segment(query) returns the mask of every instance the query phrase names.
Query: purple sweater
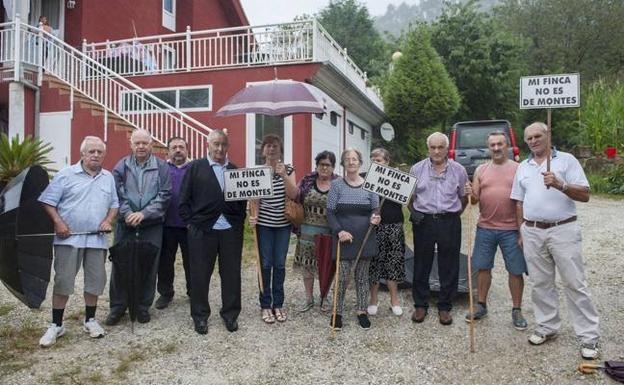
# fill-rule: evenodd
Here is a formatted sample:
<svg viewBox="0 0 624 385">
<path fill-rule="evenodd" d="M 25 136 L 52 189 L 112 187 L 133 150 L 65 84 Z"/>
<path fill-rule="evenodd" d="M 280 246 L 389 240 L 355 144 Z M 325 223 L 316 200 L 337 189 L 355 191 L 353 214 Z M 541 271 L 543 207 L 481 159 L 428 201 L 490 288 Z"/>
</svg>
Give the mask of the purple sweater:
<svg viewBox="0 0 624 385">
<path fill-rule="evenodd" d="M 172 193 L 169 207 L 166 213 L 165 224 L 166 227 L 174 227 L 183 228 L 187 226 L 185 224 L 179 216 L 179 199 L 181 186 L 183 178 L 190 163 L 186 163 L 180 167 L 175 166 L 173 163 L 168 162 L 169 169 L 172 187 Z"/>
</svg>

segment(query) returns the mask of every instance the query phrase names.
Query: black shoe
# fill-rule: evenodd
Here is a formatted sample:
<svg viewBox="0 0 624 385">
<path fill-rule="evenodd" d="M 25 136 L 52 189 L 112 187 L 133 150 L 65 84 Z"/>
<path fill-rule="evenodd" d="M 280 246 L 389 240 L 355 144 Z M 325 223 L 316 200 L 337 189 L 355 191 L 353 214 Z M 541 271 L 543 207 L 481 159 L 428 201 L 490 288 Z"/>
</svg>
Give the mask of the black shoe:
<svg viewBox="0 0 624 385">
<path fill-rule="evenodd" d="M 143 324 L 148 323 L 150 322 L 151 318 L 151 317 L 148 311 L 139 311 L 136 318 L 138 322 Z"/>
<path fill-rule="evenodd" d="M 357 318 L 358 318 L 359 325 L 364 329 L 370 329 L 371 325 L 371 323 L 367 315 L 368 314 L 358 314 Z"/>
<path fill-rule="evenodd" d="M 337 314 L 335 318 L 335 324 L 333 321 L 333 316 L 330 317 L 330 327 L 338 331 L 342 329 L 343 324 L 342 323 L 342 316 Z"/>
<path fill-rule="evenodd" d="M 238 329 L 238 324 L 236 319 L 232 320 L 225 320 L 224 318 L 224 322 L 226 329 L 230 332 L 236 332 Z"/>
<path fill-rule="evenodd" d="M 203 319 L 204 320 L 194 320 L 194 328 L 197 333 L 203 335 L 207 334 L 208 330 L 208 327 L 207 320 Z"/>
<path fill-rule="evenodd" d="M 113 326 L 118 324 L 123 316 L 124 316 L 124 312 L 120 313 L 116 312 L 110 312 L 104 322 L 106 326 Z"/>
<path fill-rule="evenodd" d="M 164 309 L 168 307 L 172 300 L 172 297 L 166 296 L 161 295 L 158 299 L 155 304 L 155 308 L 160 310 Z"/>
</svg>

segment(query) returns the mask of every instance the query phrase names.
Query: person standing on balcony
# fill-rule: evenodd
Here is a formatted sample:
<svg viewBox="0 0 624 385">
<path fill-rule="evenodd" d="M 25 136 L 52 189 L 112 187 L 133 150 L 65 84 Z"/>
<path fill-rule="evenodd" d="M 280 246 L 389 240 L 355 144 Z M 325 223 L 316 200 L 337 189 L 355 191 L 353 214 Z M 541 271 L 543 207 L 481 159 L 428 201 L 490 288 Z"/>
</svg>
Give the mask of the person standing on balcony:
<svg viewBox="0 0 624 385">
<path fill-rule="evenodd" d="M 581 229 L 577 221 L 575 201 L 585 202 L 589 200 L 589 183 L 578 160 L 568 153 L 549 148 L 548 129 L 545 123 L 535 122 L 525 128 L 524 139 L 532 154 L 518 166 L 510 196 L 516 201 L 518 225 L 532 287 L 532 301 L 537 327 L 528 340 L 531 345 L 540 345 L 556 337 L 562 322 L 559 313 L 559 295 L 555 282 L 556 270 L 563 283 L 563 290 L 567 299 L 567 308 L 577 336 L 581 343 L 580 353 L 583 359 L 594 359 L 598 358 L 599 326 L 599 316 L 589 291 L 582 256 Z M 550 171 L 546 166 L 550 156 Z"/>
<path fill-rule="evenodd" d="M 265 165 L 273 168 L 273 196 L 259 201 L 257 213 L 253 213 L 249 218 L 250 225 L 256 227 L 262 267 L 263 292 L 261 292 L 259 298 L 262 311 L 262 319 L 265 323 L 286 322 L 287 314 L 283 308 L 284 300 L 284 284 L 286 269 L 285 265 L 292 226 L 285 216 L 286 195 L 291 199 L 295 199 L 297 195 L 296 177 L 294 169 L 290 166 L 282 163 L 283 153 L 283 144 L 281 138 L 276 135 L 268 135 L 263 138 L 261 150 L 265 160 Z"/>
<path fill-rule="evenodd" d="M 457 293 L 459 273 L 459 263 L 461 239 L 461 221 L 460 216 L 466 206 L 468 200 L 464 190 L 468 177 L 464 167 L 448 157 L 449 140 L 447 136 L 439 132 L 434 132 L 426 139 L 429 157 L 413 165 L 409 173 L 417 178 L 417 184 L 409 205 L 413 227 L 414 259 L 413 285 L 412 290 L 415 310 L 412 314 L 412 322 L 421 323 L 426 319 L 430 294 L 429 280 L 434 258 L 435 248 L 437 244 L 438 269 L 440 282 L 440 290 L 437 304 L 439 321 L 443 325 L 452 325 L 452 301 Z"/>
<path fill-rule="evenodd" d="M 501 249 L 508 275 L 508 283 L 512 299 L 512 310 L 511 315 L 513 327 L 519 330 L 526 330 L 527 322 L 521 312 L 522 297 L 524 285 L 523 274 L 527 273 L 527 268 L 522 249 L 518 241 L 518 226 L 516 218 L 516 203 L 509 198 L 518 163 L 509 159 L 509 149 L 505 133 L 501 131 L 494 131 L 488 135 L 487 143 L 492 161 L 478 166 L 473 177 L 473 183 L 466 183 L 466 193 L 472 196 L 472 204 L 479 203 L 479 210 L 480 214 L 477 226 L 472 259 L 472 268 L 478 271 L 477 279 L 478 301 L 473 314 L 468 313 L 465 318 L 466 322 L 483 319 L 488 313 L 486 302 L 491 283 L 494 261 L 497 248 Z"/>
<path fill-rule="evenodd" d="M 115 233 L 115 244 L 138 234 L 138 239 L 150 242 L 160 250 L 162 243 L 164 218 L 171 196 L 171 184 L 169 168 L 166 162 L 152 154 L 152 137 L 148 131 L 141 129 L 133 130 L 130 140 L 132 154 L 121 159 L 113 169 L 120 205 L 118 220 Z M 121 275 L 113 264 L 110 280 L 110 311 L 105 323 L 109 325 L 116 325 L 124 314 L 127 307 L 126 300 L 127 296 L 122 288 Z M 151 319 L 149 311 L 155 297 L 157 275 L 159 265 L 157 257 L 147 275 L 142 291 L 138 308 L 137 319 L 139 323 L 147 323 Z"/>
<path fill-rule="evenodd" d="M 168 307 L 174 296 L 174 283 L 176 254 L 179 246 L 181 252 L 186 281 L 186 293 L 190 298 L 190 276 L 188 252 L 187 231 L 186 226 L 179 215 L 179 195 L 182 181 L 189 165 L 187 143 L 182 137 L 173 137 L 168 140 L 168 163 L 172 187 L 171 200 L 166 214 L 163 235 L 162 247 L 159 264 L 157 290 L 160 295 L 154 306 L 158 309 L 164 309 Z"/>
<path fill-rule="evenodd" d="M 43 347 L 48 347 L 54 344 L 58 337 L 64 336 L 63 315 L 69 295 L 73 294 L 76 275 L 82 264 L 84 271 L 84 290 L 85 310 L 84 331 L 94 338 L 104 337 L 105 332 L 96 320 L 95 315 L 98 297 L 102 294 L 106 283 L 105 263 L 107 247 L 107 238 L 103 233 L 91 235 L 72 235 L 72 232 L 111 231 L 111 224 L 117 214 L 119 205 L 114 179 L 110 172 L 101 168 L 106 152 L 106 146 L 100 138 L 87 135 L 80 146 L 81 161 L 58 172 L 39 198 L 45 210 L 53 221 L 56 235 L 54 239 L 54 285 L 52 301 L 52 322 L 38 343 Z"/>
<path fill-rule="evenodd" d="M 244 221 L 246 214 L 246 201 L 225 201 L 223 192 L 224 180 L 224 171 L 238 168 L 228 160 L 227 153 L 229 146 L 228 138 L 222 130 L 213 130 L 208 136 L 208 156 L 194 161 L 189 165 L 181 186 L 180 194 L 179 214 L 188 227 L 189 262 L 191 283 L 191 316 L 194 322 L 195 332 L 205 335 L 208 331 L 208 321 L 211 311 L 208 299 L 210 281 L 218 256 L 219 272 L 221 283 L 222 306 L 220 314 L 229 333 L 238 330 L 237 319 L 241 310 L 241 264 Z"/>
</svg>

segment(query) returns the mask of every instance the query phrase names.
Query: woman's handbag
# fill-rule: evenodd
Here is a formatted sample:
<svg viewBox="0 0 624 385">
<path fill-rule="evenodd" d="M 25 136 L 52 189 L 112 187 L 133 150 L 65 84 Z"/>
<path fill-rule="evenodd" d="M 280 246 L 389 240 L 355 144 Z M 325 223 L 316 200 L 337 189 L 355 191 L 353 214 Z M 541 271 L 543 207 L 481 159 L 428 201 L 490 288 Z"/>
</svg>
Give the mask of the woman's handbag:
<svg viewBox="0 0 624 385">
<path fill-rule="evenodd" d="M 296 226 L 301 225 L 304 221 L 304 211 L 302 205 L 286 197 L 285 204 L 285 212 L 284 212 L 286 219 Z"/>
</svg>

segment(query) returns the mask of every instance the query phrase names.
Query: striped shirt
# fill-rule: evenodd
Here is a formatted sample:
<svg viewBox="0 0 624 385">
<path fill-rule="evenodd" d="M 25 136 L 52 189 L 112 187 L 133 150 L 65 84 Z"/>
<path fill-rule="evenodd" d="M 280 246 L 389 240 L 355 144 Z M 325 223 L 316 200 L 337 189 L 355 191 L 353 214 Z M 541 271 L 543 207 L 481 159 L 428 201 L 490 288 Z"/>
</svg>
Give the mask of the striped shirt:
<svg viewBox="0 0 624 385">
<path fill-rule="evenodd" d="M 286 194 L 284 181 L 282 177 L 276 174 L 273 174 L 273 197 L 261 199 L 260 201 L 258 217 L 258 224 L 269 227 L 282 227 L 290 225 L 290 223 L 284 215 Z M 287 165 L 286 167 L 287 175 L 291 175 L 294 170 L 291 166 Z"/>
</svg>

